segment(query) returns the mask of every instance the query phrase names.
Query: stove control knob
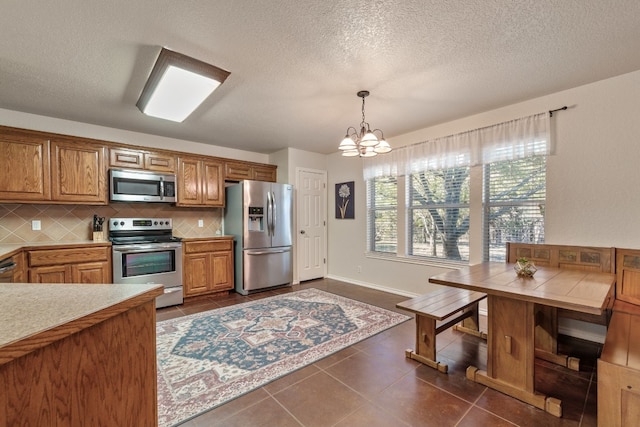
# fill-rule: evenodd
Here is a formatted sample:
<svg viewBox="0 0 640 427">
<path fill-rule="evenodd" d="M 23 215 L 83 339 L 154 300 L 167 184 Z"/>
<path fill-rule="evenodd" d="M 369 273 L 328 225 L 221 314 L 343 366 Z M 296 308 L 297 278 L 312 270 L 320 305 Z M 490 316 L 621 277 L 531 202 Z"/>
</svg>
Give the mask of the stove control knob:
<svg viewBox="0 0 640 427">
<path fill-rule="evenodd" d="M 118 224 L 115 220 L 113 223 L 114 226 L 117 226 Z"/>
<path fill-rule="evenodd" d="M 154 221 L 154 225 L 158 225 L 158 221 Z"/>
<path fill-rule="evenodd" d="M 124 220 L 123 222 L 122 220 L 120 223 L 121 226 L 124 226 L 125 224 Z"/>
<path fill-rule="evenodd" d="M 160 225 L 163 225 L 163 221 L 160 221 Z"/>
</svg>

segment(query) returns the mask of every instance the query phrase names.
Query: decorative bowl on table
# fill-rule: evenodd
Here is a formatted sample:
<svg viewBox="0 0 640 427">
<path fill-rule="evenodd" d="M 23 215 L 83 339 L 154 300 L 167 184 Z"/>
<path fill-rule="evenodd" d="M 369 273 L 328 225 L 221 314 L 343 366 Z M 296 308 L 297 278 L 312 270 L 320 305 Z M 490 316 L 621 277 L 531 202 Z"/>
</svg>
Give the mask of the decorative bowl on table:
<svg viewBox="0 0 640 427">
<path fill-rule="evenodd" d="M 514 269 L 519 277 L 533 277 L 537 269 L 534 263 L 525 258 L 519 258 L 514 265 Z"/>
</svg>

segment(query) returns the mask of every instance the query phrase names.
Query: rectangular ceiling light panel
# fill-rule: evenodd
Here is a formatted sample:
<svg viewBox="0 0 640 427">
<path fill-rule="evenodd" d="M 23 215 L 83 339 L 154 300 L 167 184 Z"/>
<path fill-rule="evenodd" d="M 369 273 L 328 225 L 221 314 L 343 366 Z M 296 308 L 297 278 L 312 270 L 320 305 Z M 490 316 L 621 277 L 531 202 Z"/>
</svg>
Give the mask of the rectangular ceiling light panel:
<svg viewBox="0 0 640 427">
<path fill-rule="evenodd" d="M 137 106 L 144 114 L 178 122 L 182 122 L 227 78 L 230 73 L 217 67 L 163 48 L 157 60 L 138 101 Z"/>
</svg>

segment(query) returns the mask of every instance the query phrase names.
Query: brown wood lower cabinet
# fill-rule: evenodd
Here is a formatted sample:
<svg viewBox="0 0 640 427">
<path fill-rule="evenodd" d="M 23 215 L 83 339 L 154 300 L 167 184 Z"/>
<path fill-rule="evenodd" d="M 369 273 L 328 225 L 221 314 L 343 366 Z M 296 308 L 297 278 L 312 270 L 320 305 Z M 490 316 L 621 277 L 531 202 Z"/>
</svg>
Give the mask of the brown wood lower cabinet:
<svg viewBox="0 0 640 427">
<path fill-rule="evenodd" d="M 104 300 L 113 297 L 114 292 L 108 290 L 109 285 L 101 285 L 95 294 L 99 301 L 109 305 L 99 310 L 80 314 L 61 324 L 56 323 L 56 316 L 49 311 L 51 327 L 0 347 L 0 426 L 131 426 L 150 427 L 157 426 L 157 404 L 155 328 L 155 297 L 161 294 L 160 289 L 145 292 L 123 289 L 120 293 L 130 295 L 115 303 Z M 68 304 L 76 303 L 67 285 L 46 285 L 46 287 L 62 286 L 56 295 L 50 296 L 51 307 L 59 308 L 61 318 L 70 309 L 74 314 L 82 312 L 77 307 L 69 309 Z M 22 307 L 21 317 L 9 317 L 10 321 L 29 322 L 29 314 L 42 324 L 42 314 Z M 35 298 L 47 290 L 37 290 L 38 285 L 27 285 L 27 295 Z"/>
<path fill-rule="evenodd" d="M 183 271 L 184 293 L 185 297 L 195 296 L 232 290 L 234 286 L 233 257 L 233 237 L 223 237 L 212 239 L 190 239 L 184 242 L 183 259 Z"/>
<path fill-rule="evenodd" d="M 112 283 L 111 248 L 107 246 L 76 246 L 74 247 L 59 247 L 26 251 L 28 260 L 29 272 L 29 282 L 34 283 Z"/>
</svg>

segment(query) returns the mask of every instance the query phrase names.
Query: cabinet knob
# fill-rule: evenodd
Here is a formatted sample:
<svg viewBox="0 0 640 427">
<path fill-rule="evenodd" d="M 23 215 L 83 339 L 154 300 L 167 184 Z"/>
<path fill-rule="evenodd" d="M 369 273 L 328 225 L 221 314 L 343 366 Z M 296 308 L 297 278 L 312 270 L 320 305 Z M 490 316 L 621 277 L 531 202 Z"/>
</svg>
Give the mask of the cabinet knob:
<svg viewBox="0 0 640 427">
<path fill-rule="evenodd" d="M 305 232 L 306 231 L 302 230 L 301 229 L 300 234 L 305 234 Z"/>
</svg>

